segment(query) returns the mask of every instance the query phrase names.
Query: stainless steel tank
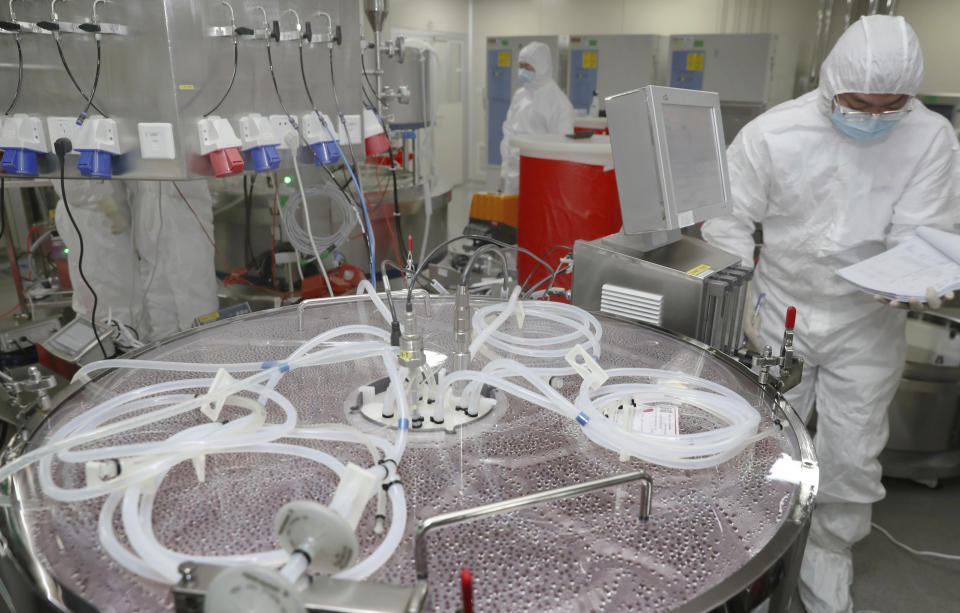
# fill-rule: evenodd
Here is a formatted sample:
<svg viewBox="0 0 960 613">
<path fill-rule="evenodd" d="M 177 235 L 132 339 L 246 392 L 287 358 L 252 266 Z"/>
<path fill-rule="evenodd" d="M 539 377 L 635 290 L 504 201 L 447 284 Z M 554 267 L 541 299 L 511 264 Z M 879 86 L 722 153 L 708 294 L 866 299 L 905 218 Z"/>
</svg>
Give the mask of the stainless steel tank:
<svg viewBox="0 0 960 613">
<path fill-rule="evenodd" d="M 447 218 L 448 206 L 452 199 L 452 187 L 439 179 L 431 185 L 431 213 L 428 225 L 423 187 L 423 183 L 416 182 L 412 171 L 397 169 L 397 202 L 401 217 L 401 227 L 404 235 L 399 239 L 405 250 L 408 236 L 413 236 L 414 254 L 420 254 L 422 244 L 426 237 L 428 252 L 434 247 L 447 239 Z M 361 168 L 361 183 L 364 187 L 376 244 L 377 262 L 387 259 L 396 260 L 398 250 L 394 220 L 394 195 L 390 171 L 385 167 L 366 165 Z M 357 238 L 340 249 L 350 262 L 365 270 L 370 266 L 363 263 L 368 259 L 362 239 Z"/>
<path fill-rule="evenodd" d="M 898 390 L 888 410 L 890 422 L 890 438 L 880 458 L 885 476 L 910 479 L 936 486 L 939 479 L 960 475 L 960 318 L 934 313 L 912 313 L 908 315 L 906 332 L 908 347 L 907 360 Z"/>
<path fill-rule="evenodd" d="M 735 361 L 699 343 L 663 330 L 602 316 L 602 367 L 643 367 L 671 369 L 717 382 L 740 394 L 761 413 L 760 427 L 772 432 L 717 468 L 693 471 L 669 469 L 621 457 L 586 440 L 577 423 L 497 391 L 498 403 L 490 414 L 454 433 L 412 431 L 400 469 L 410 514 L 403 543 L 370 581 L 411 586 L 414 582 L 413 537 L 416 522 L 435 515 L 639 469 L 653 477 L 653 510 L 646 524 L 637 520 L 638 490 L 622 486 L 453 527 L 430 535 L 429 572 L 433 611 L 453 611 L 459 604 L 459 568 L 470 567 L 475 578 L 477 611 L 663 611 L 750 610 L 770 597 L 773 610 L 784 610 L 794 590 L 817 482 L 817 468 L 811 441 L 798 417 L 782 398 Z M 10 480 L 14 505 L 3 515 L 0 575 L 13 600 L 35 606 L 54 601 L 74 611 L 171 611 L 171 588 L 125 572 L 100 546 L 96 528 L 102 499 L 65 505 L 42 495 L 32 466 Z M 277 509 L 293 499 L 327 500 L 334 489 L 333 476 L 300 459 L 231 452 L 208 458 L 205 483 L 200 483 L 188 462 L 173 469 L 158 489 L 152 522 L 159 541 L 169 548 L 190 554 L 232 554 L 276 548 L 272 526 Z M 215 363 L 280 360 L 321 330 L 364 321 L 382 327 L 383 321 L 367 299 L 333 298 L 305 312 L 303 331 L 299 331 L 296 307 L 267 311 L 186 332 L 143 350 L 137 358 Z M 392 439 L 393 434 L 349 410 L 358 387 L 382 376 L 382 367 L 368 360 L 292 371 L 276 389 L 292 401 L 303 423 L 345 422 Z M 43 444 L 59 426 L 99 402 L 144 385 L 192 375 L 141 370 L 113 370 L 85 385 L 71 385 L 54 410 L 38 415 L 7 452 L 6 459 Z M 435 297 L 415 301 L 426 349 L 449 355 L 452 345 L 453 298 Z M 124 441 L 158 440 L 201 421 L 193 413 L 119 436 Z M 680 432 L 695 432 L 719 426 L 705 411 L 680 406 Z M 382 538 L 374 533 L 374 509 L 369 504 L 358 528 L 362 556 L 367 555 Z M 83 485 L 83 469 L 54 460 L 53 476 L 63 488 Z M 318 442 L 318 447 L 345 462 L 365 463 L 356 445 Z M 568 376 L 560 392 L 573 399 L 580 381 Z M 556 324 L 542 321 L 533 330 L 549 334 Z"/>
<path fill-rule="evenodd" d="M 432 210 L 428 226 L 422 183 L 415 183 L 412 172 L 400 169 L 397 173 L 398 183 L 398 204 L 404 236 L 398 238 L 405 249 L 408 234 L 412 236 L 416 255 L 426 235 L 428 251 L 446 239 L 448 206 L 452 199 L 452 187 L 439 181 L 431 185 Z M 246 231 L 241 178 L 209 182 L 215 198 L 215 237 L 217 245 L 230 267 L 249 266 L 244 253 L 244 241 L 236 238 L 244 236 Z M 375 238 L 377 262 L 387 259 L 396 260 L 399 249 L 394 222 L 394 200 L 390 171 L 385 167 L 363 165 L 360 173 Z M 273 189 L 264 177 L 257 177 L 257 194 L 253 198 L 250 235 L 253 254 L 257 255 L 271 250 L 271 225 L 282 227 L 281 220 L 270 217 L 273 206 Z M 369 257 L 358 223 L 350 240 L 336 249 L 345 256 L 347 262 L 366 271 L 369 267 Z M 318 236 L 335 233 L 341 219 L 328 213 L 329 209 L 320 201 L 311 201 L 312 230 Z M 302 169 L 305 186 L 320 185 L 329 182 L 329 178 L 317 169 L 307 166 Z M 283 206 L 287 198 L 298 193 L 293 185 L 282 185 L 279 191 L 279 205 Z M 337 177 L 346 176 L 345 171 L 337 169 Z"/>
</svg>

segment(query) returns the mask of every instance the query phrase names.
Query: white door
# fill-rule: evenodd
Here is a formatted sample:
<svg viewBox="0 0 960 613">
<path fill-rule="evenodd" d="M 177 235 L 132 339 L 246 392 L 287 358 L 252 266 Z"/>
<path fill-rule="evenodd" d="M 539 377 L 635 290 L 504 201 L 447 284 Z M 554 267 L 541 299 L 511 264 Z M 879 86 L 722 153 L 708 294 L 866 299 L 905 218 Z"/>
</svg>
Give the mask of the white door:
<svg viewBox="0 0 960 613">
<path fill-rule="evenodd" d="M 425 41 L 435 53 L 436 60 L 431 59 L 433 83 L 432 87 L 437 105 L 436 125 L 434 131 L 436 168 L 442 180 L 451 185 L 459 185 L 464 181 L 465 153 L 465 120 L 466 76 L 465 72 L 466 50 L 466 34 L 395 28 L 391 31 L 393 36 L 402 35 L 409 39 Z M 414 40 L 410 45 L 417 45 Z"/>
</svg>

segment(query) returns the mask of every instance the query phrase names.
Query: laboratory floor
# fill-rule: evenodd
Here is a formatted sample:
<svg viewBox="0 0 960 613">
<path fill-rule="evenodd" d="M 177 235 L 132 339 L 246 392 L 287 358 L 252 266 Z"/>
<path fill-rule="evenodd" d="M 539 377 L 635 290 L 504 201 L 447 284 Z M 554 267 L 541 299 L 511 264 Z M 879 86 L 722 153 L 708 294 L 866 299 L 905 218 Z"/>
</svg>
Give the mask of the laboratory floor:
<svg viewBox="0 0 960 613">
<path fill-rule="evenodd" d="M 856 611 L 874 611 L 878 613 L 937 612 L 960 611 L 960 561 L 949 561 L 915 556 L 900 549 L 875 529 L 854 548 L 855 580 L 853 588 Z M 941 481 L 936 489 L 900 479 L 886 479 L 887 497 L 874 506 L 873 520 L 901 541 L 917 549 L 938 551 L 960 556 L 960 477 Z M 471 193 L 482 190 L 481 184 L 466 184 L 455 188 L 448 217 L 451 236 L 458 234 L 467 222 Z M 6 311 L 17 300 L 8 264 L 3 261 L 0 265 L 0 313 Z M 15 325 L 15 320 L 11 317 L 0 319 L 0 331 Z M 804 613 L 797 603 L 790 613 Z"/>
</svg>

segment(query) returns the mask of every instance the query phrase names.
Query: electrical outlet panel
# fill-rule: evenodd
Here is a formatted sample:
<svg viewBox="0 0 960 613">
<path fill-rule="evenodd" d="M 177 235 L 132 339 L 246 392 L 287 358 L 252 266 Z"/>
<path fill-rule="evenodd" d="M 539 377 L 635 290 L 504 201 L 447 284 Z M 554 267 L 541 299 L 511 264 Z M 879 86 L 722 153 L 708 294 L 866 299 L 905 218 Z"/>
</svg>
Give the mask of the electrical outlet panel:
<svg viewBox="0 0 960 613">
<path fill-rule="evenodd" d="M 51 116 L 46 118 L 50 150 L 54 150 L 54 143 L 61 138 L 68 138 L 75 143 L 77 134 L 80 128 L 77 124 L 77 117 L 55 117 Z M 72 150 L 71 154 L 78 155 L 78 152 Z"/>
<path fill-rule="evenodd" d="M 286 135 L 291 132 L 296 133 L 295 129 L 291 124 L 288 117 L 284 115 L 277 114 L 269 116 L 270 123 L 275 127 L 277 136 L 280 137 L 281 141 L 277 148 L 280 149 L 288 149 L 286 142 Z"/>
</svg>

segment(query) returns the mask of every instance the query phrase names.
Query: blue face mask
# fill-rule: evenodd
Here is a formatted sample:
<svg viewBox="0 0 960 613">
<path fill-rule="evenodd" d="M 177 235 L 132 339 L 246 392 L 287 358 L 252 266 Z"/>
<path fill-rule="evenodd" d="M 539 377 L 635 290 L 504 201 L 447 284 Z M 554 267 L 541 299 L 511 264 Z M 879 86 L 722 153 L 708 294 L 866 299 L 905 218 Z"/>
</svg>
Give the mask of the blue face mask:
<svg viewBox="0 0 960 613">
<path fill-rule="evenodd" d="M 835 106 L 831 118 L 833 122 L 844 134 L 857 141 L 866 141 L 875 139 L 888 134 L 899 121 L 899 117 L 895 119 L 883 119 L 878 115 L 872 115 L 862 120 L 852 121 L 845 117 L 838 106 Z"/>
<path fill-rule="evenodd" d="M 536 73 L 532 71 L 522 68 L 518 69 L 518 78 L 521 83 L 529 83 L 534 81 L 536 77 Z"/>
</svg>

